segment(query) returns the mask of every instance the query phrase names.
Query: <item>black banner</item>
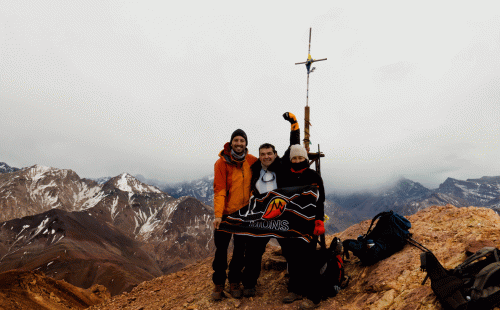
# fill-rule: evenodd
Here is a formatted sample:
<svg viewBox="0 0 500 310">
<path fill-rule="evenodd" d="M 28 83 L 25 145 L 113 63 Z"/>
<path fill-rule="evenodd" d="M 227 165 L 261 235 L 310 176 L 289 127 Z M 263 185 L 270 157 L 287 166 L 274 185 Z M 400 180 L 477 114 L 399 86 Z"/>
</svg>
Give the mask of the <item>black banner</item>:
<svg viewBox="0 0 500 310">
<path fill-rule="evenodd" d="M 317 186 L 311 186 L 290 187 L 277 189 L 261 195 L 252 196 L 248 205 L 233 213 L 223 217 L 219 230 L 239 234 L 265 237 L 288 238 L 301 238 L 309 242 L 312 240 L 316 211 L 316 202 L 318 198 L 318 191 Z"/>
</svg>

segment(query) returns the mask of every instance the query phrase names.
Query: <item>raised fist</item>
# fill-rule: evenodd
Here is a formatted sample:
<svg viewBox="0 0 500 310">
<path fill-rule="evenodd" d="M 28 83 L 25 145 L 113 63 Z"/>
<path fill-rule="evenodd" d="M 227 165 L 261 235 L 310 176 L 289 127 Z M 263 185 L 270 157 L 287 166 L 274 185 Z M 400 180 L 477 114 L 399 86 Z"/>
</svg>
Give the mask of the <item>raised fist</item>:
<svg viewBox="0 0 500 310">
<path fill-rule="evenodd" d="M 287 112 L 283 114 L 283 118 L 291 123 L 292 123 L 292 124 L 297 122 L 296 118 L 294 114 L 290 112 Z"/>
</svg>

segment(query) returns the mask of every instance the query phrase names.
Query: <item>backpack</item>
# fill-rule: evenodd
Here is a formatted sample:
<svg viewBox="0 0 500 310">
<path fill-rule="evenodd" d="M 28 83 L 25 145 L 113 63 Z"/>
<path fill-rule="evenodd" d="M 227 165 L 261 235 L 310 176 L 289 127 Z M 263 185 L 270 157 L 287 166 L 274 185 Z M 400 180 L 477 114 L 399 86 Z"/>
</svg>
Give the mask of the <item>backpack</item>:
<svg viewBox="0 0 500 310">
<path fill-rule="evenodd" d="M 411 237 L 411 233 L 408 231 L 412 224 L 404 217 L 392 211 L 381 212 L 374 217 L 366 234 L 358 236 L 357 240 L 352 239 L 348 239 L 343 242 L 345 257 L 349 258 L 349 251 L 359 258 L 364 265 L 372 265 L 384 259 L 401 250 L 406 244 Z M 378 220 L 372 231 L 374 222 Z"/>
<path fill-rule="evenodd" d="M 500 250 L 492 247 L 485 247 L 473 254 L 462 263 L 453 269 L 448 270 L 443 267 L 432 252 L 428 251 L 421 254 L 421 269 L 428 272 L 421 285 L 426 283 L 427 278 L 431 278 L 431 287 L 444 309 L 462 310 L 491 309 L 496 306 L 500 306 Z"/>
<path fill-rule="evenodd" d="M 315 267 L 317 271 L 317 277 L 319 293 L 321 299 L 325 299 L 336 296 L 340 290 L 347 287 L 350 278 L 345 274 L 344 263 L 341 256 L 342 250 L 342 243 L 339 238 L 335 237 L 330 244 L 329 248 L 326 247 L 325 239 L 324 235 L 321 234 L 319 243 L 321 248 L 316 250 L 316 256 Z"/>
</svg>

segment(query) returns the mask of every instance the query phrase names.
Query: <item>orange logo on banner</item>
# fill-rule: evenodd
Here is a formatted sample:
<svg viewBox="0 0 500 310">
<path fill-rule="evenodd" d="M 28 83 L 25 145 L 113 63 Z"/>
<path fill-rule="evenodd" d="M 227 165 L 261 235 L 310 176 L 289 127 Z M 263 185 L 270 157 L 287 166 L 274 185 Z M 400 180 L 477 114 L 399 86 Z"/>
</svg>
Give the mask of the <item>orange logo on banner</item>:
<svg viewBox="0 0 500 310">
<path fill-rule="evenodd" d="M 285 199 L 279 198 L 274 198 L 268 205 L 265 213 L 264 214 L 262 218 L 267 219 L 272 219 L 277 217 L 281 215 L 285 209 L 286 203 Z"/>
</svg>

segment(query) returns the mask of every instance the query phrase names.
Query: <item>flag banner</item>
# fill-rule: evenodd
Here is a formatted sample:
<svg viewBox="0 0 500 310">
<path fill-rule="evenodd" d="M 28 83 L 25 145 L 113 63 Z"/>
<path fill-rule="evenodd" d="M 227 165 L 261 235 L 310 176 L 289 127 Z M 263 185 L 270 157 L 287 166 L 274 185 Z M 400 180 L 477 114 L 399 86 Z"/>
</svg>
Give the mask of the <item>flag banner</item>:
<svg viewBox="0 0 500 310">
<path fill-rule="evenodd" d="M 223 217 L 220 225 L 219 230 L 237 234 L 265 237 L 288 238 L 301 238 L 309 242 L 312 240 L 316 211 L 316 203 L 319 194 L 317 186 L 309 185 L 310 186 L 290 187 L 277 189 L 266 193 L 252 196 L 248 204 L 241 209 L 233 213 Z"/>
</svg>

